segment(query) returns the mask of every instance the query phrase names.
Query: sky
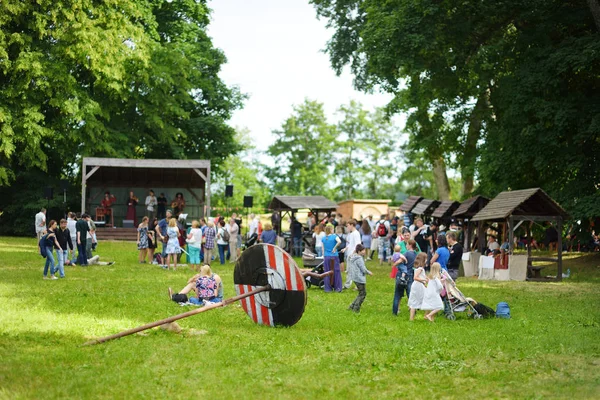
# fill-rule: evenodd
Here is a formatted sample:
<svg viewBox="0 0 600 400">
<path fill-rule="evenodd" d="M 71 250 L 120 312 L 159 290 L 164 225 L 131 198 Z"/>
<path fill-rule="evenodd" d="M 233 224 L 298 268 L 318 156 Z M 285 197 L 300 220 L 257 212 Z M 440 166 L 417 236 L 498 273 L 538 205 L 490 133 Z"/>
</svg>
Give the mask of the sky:
<svg viewBox="0 0 600 400">
<path fill-rule="evenodd" d="M 335 111 L 340 105 L 349 103 L 353 99 L 359 101 L 366 109 L 385 106 L 392 96 L 385 94 L 364 94 L 353 89 L 352 76 L 348 71 L 338 77 L 330 66 L 328 55 L 322 52 L 334 31 L 325 28 L 326 20 L 317 20 L 315 9 L 305 0 L 211 0 L 208 5 L 212 10 L 212 20 L 209 26 L 209 34 L 212 38 L 214 46 L 224 51 L 229 62 L 222 67 L 220 76 L 226 84 L 238 86 L 248 96 L 243 109 L 235 112 L 230 122 L 231 126 L 248 129 L 256 147 L 264 151 L 275 140 L 270 131 L 280 128 L 283 123 L 293 112 L 293 105 L 301 104 L 306 98 L 323 102 L 330 121 L 335 122 Z"/>
</svg>

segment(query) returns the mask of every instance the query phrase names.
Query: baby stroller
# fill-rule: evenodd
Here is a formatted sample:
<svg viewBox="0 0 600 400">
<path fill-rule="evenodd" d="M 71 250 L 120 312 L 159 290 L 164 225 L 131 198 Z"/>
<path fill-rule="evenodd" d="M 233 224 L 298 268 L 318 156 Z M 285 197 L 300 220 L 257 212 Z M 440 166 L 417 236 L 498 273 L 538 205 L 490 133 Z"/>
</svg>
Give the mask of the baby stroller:
<svg viewBox="0 0 600 400">
<path fill-rule="evenodd" d="M 259 236 L 255 233 L 248 238 L 246 242 L 243 246 L 244 249 L 248 248 L 252 246 L 257 243 L 258 237 Z"/>
<path fill-rule="evenodd" d="M 324 274 L 324 262 L 322 257 L 318 257 L 313 253 L 309 250 L 304 250 L 302 257 L 304 268 L 312 268 L 311 272 L 319 274 Z M 306 285 L 308 289 L 313 285 L 318 287 L 323 288 L 325 283 L 323 278 L 320 278 L 312 276 L 305 276 Z"/>
<path fill-rule="evenodd" d="M 475 308 L 457 287 L 455 283 L 446 270 L 442 270 L 442 275 L 444 278 L 444 286 L 446 290 L 446 295 L 443 299 L 444 307 L 444 314 L 448 320 L 456 320 L 455 312 L 467 312 L 467 315 L 475 319 L 481 319 L 484 317 Z"/>
</svg>

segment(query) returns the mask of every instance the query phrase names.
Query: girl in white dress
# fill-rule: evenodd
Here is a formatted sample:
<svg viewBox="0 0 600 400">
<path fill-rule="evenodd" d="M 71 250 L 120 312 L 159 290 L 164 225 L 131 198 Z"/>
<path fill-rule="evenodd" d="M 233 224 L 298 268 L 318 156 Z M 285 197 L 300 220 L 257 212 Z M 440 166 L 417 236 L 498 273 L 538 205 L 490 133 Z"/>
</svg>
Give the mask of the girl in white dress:
<svg viewBox="0 0 600 400">
<path fill-rule="evenodd" d="M 431 266 L 429 275 L 428 276 L 429 280 L 421 308 L 423 310 L 430 310 L 430 312 L 424 316 L 424 318 L 434 323 L 434 316 L 444 308 L 440 294 L 443 288 L 441 281 L 441 267 L 440 263 L 434 262 Z"/>
<path fill-rule="evenodd" d="M 426 287 L 425 289 L 425 284 L 427 284 L 427 277 L 425 274 L 424 267 L 427 260 L 427 256 L 423 251 L 416 256 L 414 263 L 414 277 L 411 285 L 410 282 L 410 274 L 409 277 L 410 293 L 408 301 L 408 306 L 410 309 L 410 321 L 413 321 L 417 310 L 422 309 L 422 305 L 424 298 Z"/>
</svg>

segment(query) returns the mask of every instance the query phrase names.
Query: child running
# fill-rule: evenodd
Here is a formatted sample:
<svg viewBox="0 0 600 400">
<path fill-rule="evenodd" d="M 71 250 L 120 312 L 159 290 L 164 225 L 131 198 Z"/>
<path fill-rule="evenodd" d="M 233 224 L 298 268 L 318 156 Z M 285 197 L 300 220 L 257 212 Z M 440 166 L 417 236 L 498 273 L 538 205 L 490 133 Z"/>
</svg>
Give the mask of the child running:
<svg viewBox="0 0 600 400">
<path fill-rule="evenodd" d="M 169 220 L 167 231 L 168 240 L 166 249 L 167 257 L 167 269 L 169 270 L 171 266 L 171 263 L 173 260 L 174 264 L 173 270 L 175 271 L 177 266 L 177 256 L 181 251 L 178 238 L 180 234 L 179 230 L 177 226 L 177 221 L 174 217 Z"/>
<path fill-rule="evenodd" d="M 421 307 L 422 310 L 430 310 L 430 312 L 423 317 L 433 323 L 434 321 L 434 316 L 444 308 L 440 294 L 443 288 L 441 281 L 441 267 L 440 263 L 434 262 L 431 266 L 429 275 L 428 276 L 429 280 Z"/>
<path fill-rule="evenodd" d="M 357 286 L 359 293 L 354 301 L 347 309 L 356 312 L 354 313 L 359 313 L 362 304 L 366 296 L 366 275 L 372 275 L 372 272 L 365 267 L 364 256 L 366 253 L 365 247 L 361 244 L 356 244 L 355 252 L 348 257 L 348 266 L 347 273 L 349 277 Z"/>
<path fill-rule="evenodd" d="M 425 274 L 424 267 L 427 260 L 427 254 L 421 251 L 416 257 L 414 263 L 414 280 L 411 287 L 409 296 L 408 305 L 410 309 L 410 321 L 413 321 L 417 310 L 421 309 L 425 293 L 425 286 L 427 283 L 427 277 Z"/>
</svg>

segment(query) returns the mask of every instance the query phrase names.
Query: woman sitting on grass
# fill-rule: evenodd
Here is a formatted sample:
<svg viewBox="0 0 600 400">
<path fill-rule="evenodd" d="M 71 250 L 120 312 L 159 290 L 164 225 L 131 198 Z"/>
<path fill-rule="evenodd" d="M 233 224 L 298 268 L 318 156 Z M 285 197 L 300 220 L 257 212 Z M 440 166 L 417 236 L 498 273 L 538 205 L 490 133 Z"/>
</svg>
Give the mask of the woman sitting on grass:
<svg viewBox="0 0 600 400">
<path fill-rule="evenodd" d="M 213 273 L 209 265 L 204 264 L 201 268 L 200 273 L 195 275 L 189 279 L 186 286 L 176 294 L 173 294 L 172 289 L 168 287 L 169 297 L 170 299 L 177 302 L 185 302 L 188 293 L 192 291 L 196 293 L 197 297 L 191 297 L 188 301 L 193 304 L 202 306 L 208 303 L 217 303 L 223 301 L 223 286 L 222 281 L 219 275 Z"/>
</svg>

